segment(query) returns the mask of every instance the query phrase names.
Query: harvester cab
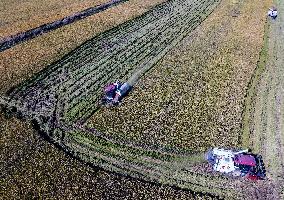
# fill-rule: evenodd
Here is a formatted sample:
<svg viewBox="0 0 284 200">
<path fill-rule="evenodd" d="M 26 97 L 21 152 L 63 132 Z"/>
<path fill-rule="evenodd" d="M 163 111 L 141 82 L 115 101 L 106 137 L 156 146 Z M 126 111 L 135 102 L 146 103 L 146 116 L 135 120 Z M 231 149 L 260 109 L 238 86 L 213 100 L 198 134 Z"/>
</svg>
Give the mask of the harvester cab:
<svg viewBox="0 0 284 200">
<path fill-rule="evenodd" d="M 102 99 L 102 104 L 104 105 L 111 106 L 115 106 L 120 105 L 121 100 L 126 96 L 127 96 L 130 91 L 131 91 L 132 87 L 129 83 L 125 82 L 126 83 L 122 84 L 118 81 L 117 81 L 114 83 L 108 84 L 104 89 L 104 95 Z"/>
<path fill-rule="evenodd" d="M 213 170 L 219 172 L 234 176 L 244 177 L 253 180 L 261 180 L 265 178 L 265 170 L 263 161 L 261 156 L 259 155 L 253 154 L 251 153 L 247 150 L 234 150 L 218 148 L 213 148 L 215 149 L 211 149 L 205 154 L 206 159 L 210 164 L 212 166 Z"/>
</svg>

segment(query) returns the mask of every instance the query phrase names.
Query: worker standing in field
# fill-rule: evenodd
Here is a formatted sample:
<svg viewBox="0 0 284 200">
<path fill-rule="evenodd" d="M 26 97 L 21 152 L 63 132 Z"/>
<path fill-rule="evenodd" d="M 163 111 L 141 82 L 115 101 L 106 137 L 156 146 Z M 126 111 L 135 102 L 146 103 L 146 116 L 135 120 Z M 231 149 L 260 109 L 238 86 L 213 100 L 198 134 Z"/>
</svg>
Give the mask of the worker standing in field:
<svg viewBox="0 0 284 200">
<path fill-rule="evenodd" d="M 276 19 L 278 13 L 277 12 L 277 8 L 273 6 L 273 7 L 269 9 L 268 13 L 268 17 L 269 15 L 272 19 Z"/>
</svg>

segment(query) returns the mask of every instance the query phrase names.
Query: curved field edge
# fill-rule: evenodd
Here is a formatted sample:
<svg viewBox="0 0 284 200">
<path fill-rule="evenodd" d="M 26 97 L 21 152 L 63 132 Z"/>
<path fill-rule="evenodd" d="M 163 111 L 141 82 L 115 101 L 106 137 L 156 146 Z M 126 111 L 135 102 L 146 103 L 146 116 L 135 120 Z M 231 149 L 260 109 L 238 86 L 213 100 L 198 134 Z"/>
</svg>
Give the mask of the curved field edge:
<svg viewBox="0 0 284 200">
<path fill-rule="evenodd" d="M 52 63 L 53 63 L 83 43 L 83 42 L 92 38 L 100 33 L 108 30 L 145 13 L 154 6 L 165 1 L 166 0 L 146 0 L 142 2 L 139 0 L 131 0 L 108 10 L 89 17 L 85 19 L 61 28 L 20 44 L 6 51 L 0 53 L 0 66 L 5 66 L 0 68 L 0 93 L 3 94 L 13 87 L 28 79 Z"/>
<path fill-rule="evenodd" d="M 29 84 L 33 84 L 34 80 L 36 82 L 38 77 L 40 79 L 41 76 L 44 76 L 53 70 L 53 68 L 57 69 L 58 67 L 60 70 L 60 66 L 56 66 L 56 62 L 52 68 L 47 69 L 50 71 L 42 71 L 42 73 L 39 73 L 37 77 L 36 78 L 26 82 L 23 85 L 23 87 L 20 87 L 16 88 L 16 92 L 19 91 L 24 90 L 25 92 L 25 87 L 28 87 Z M 218 3 L 218 1 L 215 1 L 215 4 L 214 1 L 206 1 L 204 2 L 210 3 L 211 7 L 207 6 L 205 6 L 210 8 L 208 12 L 208 14 L 206 11 L 206 14 L 201 14 L 203 16 L 201 17 L 199 16 L 200 14 L 200 13 L 197 13 L 198 15 L 201 19 L 197 22 L 200 23 L 200 20 L 203 20 L 209 13 L 209 11 L 211 12 L 215 7 Z M 78 51 L 77 53 L 84 50 L 84 46 L 82 46 L 77 49 Z M 70 55 L 64 60 L 72 59 L 72 52 L 71 54 L 67 54 Z M 93 105 L 91 103 L 89 106 L 93 107 Z M 69 96 L 70 95 L 66 95 L 68 99 Z M 99 36 L 101 37 L 105 36 L 103 35 Z M 197 25 L 194 22 L 195 26 Z M 50 87 L 50 84 L 47 86 Z M 31 99 L 34 98 L 33 96 Z M 79 99 L 80 101 L 80 98 L 76 98 Z M 124 27 L 128 25 L 123 26 Z M 73 53 L 76 54 L 76 52 Z M 185 35 L 180 35 L 183 36 Z M 41 94 L 43 93 L 42 91 Z M 121 27 L 120 29 L 122 29 Z M 98 38 L 97 36 L 96 38 Z M 168 50 L 167 48 L 166 50 Z M 53 77 L 52 75 L 51 77 Z M 26 97 L 25 99 L 27 99 Z M 170 46 L 171 48 L 171 45 Z"/>
<path fill-rule="evenodd" d="M 133 19 L 125 21 L 117 26 L 114 26 L 107 30 L 99 33 L 85 41 L 75 48 L 70 51 L 66 53 L 59 59 L 51 63 L 42 70 L 35 74 L 34 74 L 28 79 L 9 89 L 6 93 L 9 94 L 16 91 L 24 90 L 27 87 L 35 82 L 40 78 L 48 73 L 49 73 L 56 69 L 60 68 L 60 66 L 58 66 L 61 62 L 65 60 L 70 61 L 72 56 L 73 56 L 82 52 L 87 47 L 89 48 L 90 45 L 96 42 L 96 40 L 100 40 L 105 37 L 116 32 L 119 32 L 127 27 L 131 26 L 135 20 L 137 22 L 148 14 L 156 9 L 158 9 L 163 6 L 169 2 L 173 2 L 173 0 L 166 0 L 168 1 L 163 1 L 160 3 L 156 5 L 152 6 L 145 12 L 138 16 L 137 16 Z"/>
<path fill-rule="evenodd" d="M 167 154 L 155 151 L 148 151 L 143 149 L 135 148 L 124 145 L 116 144 L 93 135 L 93 132 L 79 131 L 76 126 L 74 130 L 68 126 L 65 130 L 61 130 L 60 126 L 50 133 L 52 135 L 51 139 L 60 138 L 57 142 L 64 150 L 69 151 L 76 156 L 87 162 L 92 163 L 104 169 L 126 175 L 130 175 L 137 178 L 142 178 L 149 181 L 157 181 L 164 184 L 174 185 L 183 188 L 202 193 L 209 193 L 221 197 L 235 197 L 236 193 L 230 186 L 231 181 L 227 180 L 226 188 L 223 185 L 225 181 L 224 178 L 217 175 L 213 176 L 199 173 L 186 168 L 191 165 L 204 162 L 203 155 L 183 155 Z M 208 179 L 212 180 L 213 182 L 208 181 Z"/>
<path fill-rule="evenodd" d="M 0 146 L 1 151 L 0 156 L 0 160 L 5 165 L 1 165 L 1 175 L 0 188 L 2 188 L 1 195 L 1 199 L 19 199 L 32 198 L 31 193 L 35 199 L 39 199 L 43 197 L 46 199 L 55 199 L 59 197 L 63 199 L 77 198 L 84 199 L 126 199 L 124 198 L 138 199 L 217 199 L 211 196 L 199 194 L 173 187 L 150 182 L 140 179 L 138 180 L 129 176 L 125 176 L 104 170 L 95 166 L 91 166 L 74 157 L 47 141 L 36 131 L 29 124 L 15 118 L 7 119 L 0 113 L 0 131 L 1 135 Z"/>
<path fill-rule="evenodd" d="M 211 25 L 207 24 L 206 28 L 199 27 L 194 34 L 167 55 L 144 77 L 139 82 L 129 98 L 125 98 L 121 107 L 110 109 L 103 108 L 98 112 L 87 122 L 90 127 L 94 127 L 107 135 L 114 136 L 122 140 L 134 138 L 138 143 L 146 141 L 151 145 L 156 145 L 156 141 L 164 146 L 176 146 L 186 149 L 204 151 L 211 146 L 223 146 L 230 147 L 239 145 L 239 137 L 241 133 L 241 126 L 243 105 L 247 84 L 250 80 L 255 68 L 263 42 L 263 33 L 265 18 L 262 14 L 251 16 L 244 14 L 250 9 L 259 12 L 264 10 L 263 6 L 254 7 L 253 3 L 240 3 L 241 9 L 236 8 L 236 12 L 242 13 L 237 17 L 227 17 L 233 7 L 225 8 L 221 7 L 210 21 Z M 257 22 L 258 26 L 254 26 Z"/>
<path fill-rule="evenodd" d="M 168 154 L 155 151 L 146 150 L 142 148 L 134 148 L 129 146 L 117 144 L 104 139 L 82 130 L 79 132 L 77 128 L 68 131 L 58 127 L 55 131 L 55 136 L 51 140 L 56 143 L 66 151 L 83 161 L 102 168 L 106 170 L 121 174 L 121 175 L 130 176 L 152 182 L 158 182 L 162 184 L 167 184 L 171 186 L 175 186 L 192 191 L 208 195 L 209 194 L 221 198 L 238 198 L 240 195 L 233 186 L 239 182 L 215 174 L 214 175 L 207 173 L 197 172 L 191 169 L 192 166 L 204 162 L 203 154 L 195 155 L 184 155 Z M 58 140 L 55 138 L 61 138 Z"/>
<path fill-rule="evenodd" d="M 190 168 L 193 166 L 205 162 L 203 154 L 185 155 L 172 154 L 148 150 L 141 148 L 137 148 L 112 142 L 95 135 L 93 133 L 83 129 L 62 123 L 58 123 L 56 127 L 51 132 L 47 133 L 45 128 L 41 126 L 35 118 L 32 121 L 33 126 L 45 139 L 53 144 L 57 147 L 75 158 L 80 160 L 92 166 L 96 167 L 125 176 L 129 176 L 151 182 L 169 185 L 188 190 L 196 194 L 214 197 L 235 199 L 241 196 L 235 189 L 239 181 L 235 181 L 217 174 L 211 174 L 198 171 Z M 23 119 L 29 120 L 28 117 Z"/>
</svg>

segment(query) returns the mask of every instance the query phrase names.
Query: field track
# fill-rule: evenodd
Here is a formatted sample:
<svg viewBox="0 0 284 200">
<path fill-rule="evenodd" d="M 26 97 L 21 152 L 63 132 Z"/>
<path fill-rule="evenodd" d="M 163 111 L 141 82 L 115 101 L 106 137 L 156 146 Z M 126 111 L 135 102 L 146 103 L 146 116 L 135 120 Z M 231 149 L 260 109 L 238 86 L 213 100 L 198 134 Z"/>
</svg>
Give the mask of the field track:
<svg viewBox="0 0 284 200">
<path fill-rule="evenodd" d="M 108 2 L 110 0 L 69 0 L 71 1 L 63 0 L 61 1 L 51 0 L 40 2 L 33 0 L 18 1 L 8 0 L 4 0 L 0 2 L 0 40 L 4 38 L 18 33 L 27 31 L 34 28 L 41 26 L 42 24 L 46 24 L 52 22 L 81 11 L 91 7 L 95 7 L 103 4 Z"/>
<path fill-rule="evenodd" d="M 73 121 L 75 120 L 80 121 L 87 119 L 97 109 L 96 104 L 101 96 L 101 91 L 103 86 L 110 81 L 118 79 L 124 81 L 130 78 L 131 74 L 142 68 L 148 68 L 155 64 L 166 52 L 170 48 L 182 38 L 175 35 L 185 36 L 201 23 L 202 20 L 211 12 L 218 2 L 211 0 L 204 0 L 202 1 L 188 1 L 181 3 L 178 1 L 170 1 L 159 6 L 140 17 L 102 34 L 87 42 L 59 61 L 53 64 L 30 80 L 26 82 L 11 92 L 10 96 L 18 100 L 23 101 L 34 110 L 37 110 L 37 105 L 55 98 L 60 93 L 64 111 L 65 119 Z M 43 108 L 40 104 L 39 109 Z"/>
<path fill-rule="evenodd" d="M 36 126 L 41 130 L 47 132 L 52 140 L 71 153 L 85 161 L 108 170 L 150 181 L 157 181 L 164 184 L 174 185 L 204 194 L 210 194 L 222 198 L 241 198 L 242 194 L 235 189 L 239 181 L 208 173 L 189 169 L 194 164 L 203 164 L 204 160 L 203 155 L 186 155 L 141 148 L 128 145 L 123 145 L 101 138 L 95 130 L 91 131 L 81 126 L 77 122 L 90 116 L 96 108 L 95 104 L 99 97 L 102 86 L 115 79 L 128 80 L 133 73 L 144 68 L 148 68 L 160 59 L 167 51 L 199 25 L 213 10 L 220 2 L 215 0 L 191 1 L 183 1 L 177 0 L 165 3 L 156 7 L 138 19 L 131 21 L 98 36 L 84 44 L 65 57 L 20 86 L 11 91 L 9 95 L 12 100 L 18 102 L 29 115 L 37 120 Z"/>
</svg>

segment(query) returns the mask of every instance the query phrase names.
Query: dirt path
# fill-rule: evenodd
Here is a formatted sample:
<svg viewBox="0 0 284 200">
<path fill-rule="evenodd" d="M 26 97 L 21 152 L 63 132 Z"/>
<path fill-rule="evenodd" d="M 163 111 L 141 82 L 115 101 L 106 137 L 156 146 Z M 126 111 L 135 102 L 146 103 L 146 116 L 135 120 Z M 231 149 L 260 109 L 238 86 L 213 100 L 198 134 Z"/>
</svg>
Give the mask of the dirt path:
<svg viewBox="0 0 284 200">
<path fill-rule="evenodd" d="M 251 141 L 253 150 L 261 154 L 266 165 L 267 177 L 278 185 L 282 186 L 282 191 L 283 193 L 284 167 L 284 93 L 283 95 L 284 87 L 284 59 L 283 55 L 284 49 L 284 24 L 283 26 L 284 18 L 284 1 L 277 0 L 276 3 L 279 13 L 278 19 L 274 20 L 269 19 L 270 27 L 269 32 L 268 57 L 266 63 L 266 68 L 260 79 L 256 94 L 254 110 L 251 121 Z"/>
</svg>

